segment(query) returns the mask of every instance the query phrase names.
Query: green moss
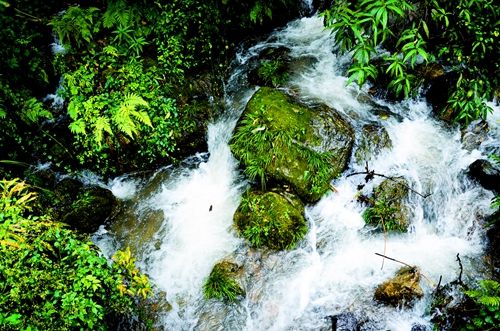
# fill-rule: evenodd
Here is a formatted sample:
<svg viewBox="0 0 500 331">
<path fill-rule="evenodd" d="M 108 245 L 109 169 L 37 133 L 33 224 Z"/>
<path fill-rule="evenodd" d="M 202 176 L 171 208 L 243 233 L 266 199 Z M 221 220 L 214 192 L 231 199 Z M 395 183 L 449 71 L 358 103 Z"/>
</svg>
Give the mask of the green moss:
<svg viewBox="0 0 500 331">
<path fill-rule="evenodd" d="M 370 160 L 370 159 L 378 154 L 383 148 L 392 148 L 392 143 L 388 134 L 385 128 L 372 124 L 363 126 L 361 135 L 361 139 L 358 147 L 355 153 L 356 161 L 359 163 Z"/>
<path fill-rule="evenodd" d="M 286 192 L 265 192 L 248 191 L 243 195 L 241 203 L 234 215 L 234 223 L 239 233 L 255 247 L 267 247 L 274 250 L 291 249 L 295 247 L 298 241 L 302 239 L 307 232 L 307 227 L 303 212 L 304 206 L 298 198 Z"/>
<path fill-rule="evenodd" d="M 329 188 L 329 182 L 343 171 L 350 154 L 352 143 L 349 137 L 353 130 L 339 116 L 333 121 L 334 115 L 330 114 L 329 119 L 322 119 L 320 115 L 311 109 L 294 101 L 283 92 L 269 88 L 261 88 L 252 98 L 247 105 L 245 112 L 237 126 L 236 130 L 230 145 L 234 155 L 246 166 L 245 171 L 250 178 L 260 180 L 263 188 L 270 178 L 282 182 L 290 184 L 301 197 L 308 201 L 317 201 Z M 316 125 L 331 131 L 338 131 L 342 137 L 338 140 L 347 140 L 347 147 L 341 144 L 340 148 L 325 150 L 320 147 L 322 142 Z"/>
<path fill-rule="evenodd" d="M 236 275 L 239 267 L 235 264 L 227 261 L 223 261 L 216 264 L 213 268 L 209 276 L 205 282 L 203 288 L 205 298 L 210 299 L 214 298 L 228 302 L 236 301 L 239 296 L 245 296 L 245 291 L 241 288 L 236 279 Z"/>
<path fill-rule="evenodd" d="M 408 227 L 408 214 L 409 212 L 406 206 L 404 206 L 403 201 L 406 197 L 408 193 L 408 188 L 405 180 L 391 180 L 387 179 L 380 184 L 375 191 L 372 206 L 366 209 L 362 216 L 366 223 L 377 227 L 385 228 L 385 231 L 391 231 L 406 232 Z"/>
</svg>

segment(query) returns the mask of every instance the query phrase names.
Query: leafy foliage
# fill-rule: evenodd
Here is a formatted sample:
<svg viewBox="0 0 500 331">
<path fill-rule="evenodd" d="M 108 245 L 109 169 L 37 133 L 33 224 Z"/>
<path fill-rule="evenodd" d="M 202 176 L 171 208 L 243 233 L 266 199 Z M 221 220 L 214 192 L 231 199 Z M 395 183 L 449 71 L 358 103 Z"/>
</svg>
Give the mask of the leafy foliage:
<svg viewBox="0 0 500 331">
<path fill-rule="evenodd" d="M 475 313 L 472 318 L 472 323 L 468 324 L 466 330 L 475 330 L 479 329 L 484 330 L 495 330 L 500 324 L 500 283 L 494 280 L 483 280 L 479 282 L 479 286 L 477 289 L 465 291 L 465 293 L 469 298 L 473 299 L 477 306 Z"/>
<path fill-rule="evenodd" d="M 215 299 L 222 300 L 226 302 L 233 302 L 237 300 L 239 296 L 243 296 L 246 294 L 234 277 L 237 270 L 237 266 L 229 262 L 224 261 L 216 264 L 213 268 L 209 276 L 204 283 L 203 288 L 204 295 L 206 299 Z"/>
<path fill-rule="evenodd" d="M 129 250 L 117 253 L 113 258 L 115 262 L 110 265 L 93 244 L 79 237 L 71 231 L 64 228 L 62 224 L 52 221 L 46 216 L 39 217 L 26 214 L 32 209 L 31 204 L 36 195 L 30 192 L 25 184 L 17 180 L 1 180 L 0 185 L 0 284 L 0 328 L 31 329 L 67 329 L 78 328 L 102 330 L 106 329 L 106 316 L 110 314 L 125 314 L 134 312 L 136 308 L 135 299 L 147 297 L 151 290 L 147 277 L 139 272 L 135 266 Z"/>
<path fill-rule="evenodd" d="M 495 42 L 500 34 L 500 8 L 494 5 L 492 0 L 462 0 L 455 2 L 440 0 L 409 1 L 403 0 L 372 0 L 350 1 L 335 1 L 335 6 L 323 12 L 326 26 L 332 29 L 341 51 L 348 51 L 353 53 L 353 63 L 349 69 L 349 83 L 356 81 L 360 86 L 369 80 L 374 81 L 386 75 L 387 87 L 397 95 L 407 97 L 414 94 L 422 83 L 422 79 L 418 75 L 419 69 L 429 63 L 440 62 L 459 77 L 448 101 L 447 107 L 451 109 L 457 121 L 467 123 L 473 119 L 484 118 L 491 110 L 483 101 L 494 96 L 495 88 L 499 86 L 500 52 Z M 389 54 L 379 54 L 383 47 Z"/>
<path fill-rule="evenodd" d="M 90 43 L 93 36 L 99 30 L 99 26 L 95 21 L 99 8 L 91 7 L 83 9 L 79 6 L 71 6 L 61 15 L 53 19 L 50 23 L 57 34 L 60 41 L 68 45 L 73 42 L 80 46 L 84 42 Z"/>
<path fill-rule="evenodd" d="M 406 226 L 399 223 L 396 215 L 397 209 L 389 205 L 386 201 L 382 200 L 377 200 L 372 207 L 367 208 L 363 213 L 362 216 L 365 222 L 368 224 L 376 226 L 382 226 L 385 231 L 406 231 Z"/>
<path fill-rule="evenodd" d="M 274 60 L 263 60 L 260 65 L 257 73 L 262 80 L 265 84 L 269 84 L 274 87 L 278 87 L 283 85 L 289 79 L 288 74 L 286 71 L 286 66 L 279 58 Z"/>
</svg>

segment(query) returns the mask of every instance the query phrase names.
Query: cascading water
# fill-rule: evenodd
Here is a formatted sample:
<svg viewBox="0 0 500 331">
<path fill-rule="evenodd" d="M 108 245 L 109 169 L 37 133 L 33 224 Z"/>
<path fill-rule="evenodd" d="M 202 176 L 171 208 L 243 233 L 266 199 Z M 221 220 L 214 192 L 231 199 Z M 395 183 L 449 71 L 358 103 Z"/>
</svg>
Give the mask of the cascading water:
<svg viewBox="0 0 500 331">
<path fill-rule="evenodd" d="M 388 106 L 396 116 L 383 120 L 371 111 L 372 105 L 363 101 L 364 92 L 344 85 L 347 79 L 340 74 L 349 58 L 335 56 L 331 35 L 323 30 L 321 18 L 302 18 L 237 57 L 239 63 L 227 85 L 227 116 L 210 125 L 208 135 L 209 155 L 192 157 L 183 167 L 162 169 L 144 184 L 125 178 L 116 180 L 111 184 L 117 196 L 127 199 L 125 211 L 114 222 L 110 229 L 101 231 L 93 237 L 107 253 L 124 244 L 134 246 L 141 267 L 167 296 L 172 309 L 161 314 L 160 322 L 166 329 L 183 330 L 193 329 L 210 330 L 327 330 L 332 326 L 327 316 L 348 312 L 362 318 L 366 330 L 410 330 L 414 324 L 430 325 L 428 313 L 429 295 L 441 275 L 446 282 L 457 278 L 456 254 L 460 253 L 464 266 L 464 277 L 475 277 L 476 264 L 484 249 L 481 227 L 476 224 L 478 219 L 491 212 L 489 205 L 493 195 L 468 179 L 464 171 L 476 159 L 485 157 L 481 152 L 482 148 L 496 144 L 500 135 L 497 122 L 491 121 L 490 137 L 479 150 L 468 152 L 461 147 L 459 128 L 449 128 L 432 118 L 430 108 L 425 102 L 411 100 Z M 358 132 L 364 124 L 376 122 L 387 130 L 394 146 L 370 161 L 369 168 L 387 176 L 403 176 L 415 191 L 430 195 L 425 198 L 415 193 L 410 194 L 411 224 L 409 233 L 384 235 L 366 230 L 361 215 L 365 207 L 356 200 L 359 184 L 365 184 L 362 193 L 369 193 L 383 178 L 378 177 L 366 184 L 363 176 L 347 176 L 351 173 L 364 171 L 365 165 L 352 160 L 349 170 L 334 182 L 335 192 L 327 193 L 317 204 L 308 206 L 305 211 L 309 224 L 309 233 L 294 251 L 270 252 L 252 250 L 232 230 L 232 217 L 246 184 L 228 147 L 228 142 L 238 117 L 254 90 L 247 86 L 245 78 L 251 59 L 268 47 L 287 46 L 293 59 L 309 59 L 310 65 L 296 69 L 290 87 L 305 101 L 323 102 L 344 114 Z M 401 309 L 387 307 L 373 303 L 373 292 L 376 286 L 392 276 L 401 265 L 386 259 L 381 269 L 382 260 L 375 252 L 385 254 L 419 267 L 426 278 L 421 283 L 426 295 L 412 308 Z M 239 303 L 230 305 L 204 300 L 201 286 L 215 263 L 229 255 L 244 266 L 246 298 Z M 497 107 L 493 116 L 498 118 L 500 111 Z"/>
</svg>

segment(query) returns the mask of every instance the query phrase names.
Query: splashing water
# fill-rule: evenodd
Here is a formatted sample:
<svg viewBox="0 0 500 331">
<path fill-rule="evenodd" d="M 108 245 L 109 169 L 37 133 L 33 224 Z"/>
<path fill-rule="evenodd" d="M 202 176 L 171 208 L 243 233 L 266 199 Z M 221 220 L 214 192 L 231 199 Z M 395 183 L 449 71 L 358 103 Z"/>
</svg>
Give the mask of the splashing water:
<svg viewBox="0 0 500 331">
<path fill-rule="evenodd" d="M 397 116 L 383 121 L 371 112 L 372 105 L 362 101 L 363 91 L 353 87 L 345 87 L 346 78 L 341 74 L 349 59 L 332 53 L 334 46 L 329 33 L 324 31 L 321 18 L 313 17 L 295 21 L 263 42 L 238 56 L 239 63 L 228 83 L 227 90 L 228 115 L 210 125 L 208 134 L 209 156 L 176 169 L 162 169 L 147 183 L 141 187 L 130 179 L 119 179 L 114 182 L 115 194 L 131 199 L 128 217 L 136 217 L 136 226 L 118 219 L 108 231 L 101 231 L 93 237 L 108 253 L 124 243 L 134 232 L 136 245 L 141 248 L 140 266 L 166 294 L 173 310 L 162 314 L 160 322 L 166 329 L 185 330 L 193 329 L 248 330 L 328 330 L 331 325 L 328 316 L 350 311 L 364 320 L 363 330 L 410 330 L 414 324 L 431 325 L 428 313 L 429 295 L 441 275 L 445 283 L 457 277 L 458 269 L 455 259 L 458 252 L 464 263 L 465 278 L 476 278 L 477 260 L 485 249 L 479 220 L 490 213 L 490 201 L 493 195 L 470 180 L 465 173 L 468 165 L 478 158 L 483 158 L 485 148 L 498 143 L 499 131 L 497 121 L 490 121 L 490 136 L 479 149 L 469 152 L 461 147 L 459 128 L 449 128 L 433 118 L 429 107 L 424 101 L 410 100 L 388 106 Z M 362 193 L 368 194 L 383 178 L 364 183 L 363 176 L 348 176 L 349 173 L 364 171 L 364 165 L 352 160 L 349 170 L 333 183 L 337 191 L 326 194 L 317 204 L 306 207 L 305 213 L 309 223 L 309 233 L 296 250 L 283 252 L 268 252 L 251 250 L 232 230 L 232 218 L 246 184 L 228 147 L 228 142 L 237 119 L 254 90 L 245 85 L 246 64 L 263 49 L 287 45 L 293 58 L 314 58 L 313 65 L 295 73 L 290 84 L 304 101 L 319 101 L 335 108 L 347 118 L 358 132 L 364 124 L 376 122 L 387 130 L 393 146 L 370 161 L 370 169 L 387 176 L 403 176 L 415 191 L 430 194 L 427 198 L 411 193 L 408 201 L 412 216 L 409 233 L 384 235 L 366 230 L 361 215 L 365 207 L 356 200 L 359 184 L 366 184 Z M 401 265 L 387 260 L 381 269 L 382 259 L 373 253 L 383 253 L 386 245 L 385 254 L 419 267 L 426 278 L 421 283 L 426 295 L 412 308 L 402 309 L 381 306 L 373 302 L 373 293 L 376 286 L 391 277 Z M 242 302 L 230 305 L 204 300 L 201 286 L 215 263 L 230 255 L 245 267 L 247 275 L 244 281 L 246 296 Z M 132 229 L 143 222 L 145 210 L 161 212 L 161 223 L 148 238 L 139 236 Z M 496 106 L 493 117 L 500 114 L 500 108 Z"/>
</svg>

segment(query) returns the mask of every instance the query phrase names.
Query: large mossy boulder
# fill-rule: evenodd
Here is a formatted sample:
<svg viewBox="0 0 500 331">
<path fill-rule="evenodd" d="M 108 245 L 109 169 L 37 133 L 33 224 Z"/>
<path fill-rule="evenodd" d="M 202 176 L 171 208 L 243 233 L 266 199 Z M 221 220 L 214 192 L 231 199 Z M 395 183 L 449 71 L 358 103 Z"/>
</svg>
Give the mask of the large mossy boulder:
<svg viewBox="0 0 500 331">
<path fill-rule="evenodd" d="M 365 210 L 362 216 L 367 224 L 379 227 L 386 231 L 390 231 L 407 232 L 410 213 L 409 208 L 405 205 L 405 201 L 408 195 L 409 190 L 406 180 L 402 179 L 385 179 L 376 189 L 371 200 L 371 206 Z"/>
<path fill-rule="evenodd" d="M 354 138 L 353 128 L 334 110 L 325 106 L 309 107 L 293 99 L 282 91 L 270 88 L 264 87 L 258 90 L 248 103 L 245 110 L 236 127 L 234 135 L 230 143 L 231 150 L 235 156 L 243 165 L 247 174 L 251 179 L 260 179 L 262 184 L 271 181 L 290 185 L 300 197 L 307 201 L 312 202 L 316 201 L 330 188 L 329 183 L 345 169 L 351 154 Z"/>
<path fill-rule="evenodd" d="M 370 124 L 368 125 L 364 125 L 362 129 L 360 141 L 355 153 L 356 162 L 361 163 L 367 161 L 376 156 L 384 149 L 392 147 L 392 142 L 385 128 L 374 124 Z"/>
<path fill-rule="evenodd" d="M 420 271 L 415 267 L 403 267 L 396 273 L 395 277 L 383 283 L 377 287 L 374 294 L 374 298 L 378 301 L 388 305 L 395 306 L 403 305 L 404 306 L 411 306 L 415 299 L 423 298 L 423 291 L 419 283 L 420 281 Z"/>
<path fill-rule="evenodd" d="M 280 189 L 264 193 L 259 191 L 249 190 L 243 194 L 241 202 L 234 215 L 233 220 L 237 231 L 255 247 L 266 247 L 275 250 L 291 249 L 295 247 L 298 241 L 302 239 L 307 232 L 307 224 L 303 214 L 304 206 L 298 197 Z"/>
</svg>

